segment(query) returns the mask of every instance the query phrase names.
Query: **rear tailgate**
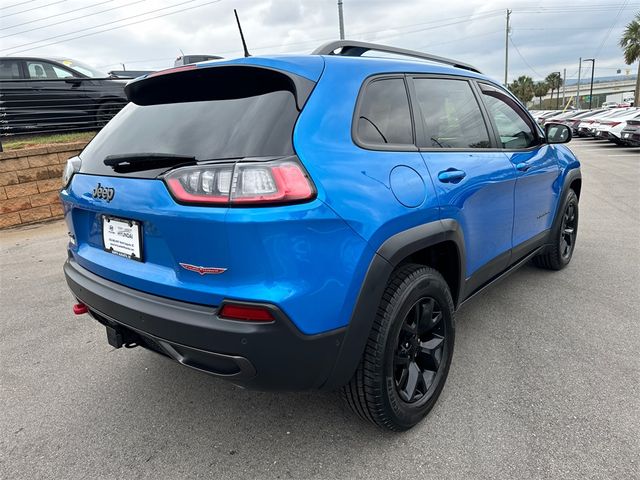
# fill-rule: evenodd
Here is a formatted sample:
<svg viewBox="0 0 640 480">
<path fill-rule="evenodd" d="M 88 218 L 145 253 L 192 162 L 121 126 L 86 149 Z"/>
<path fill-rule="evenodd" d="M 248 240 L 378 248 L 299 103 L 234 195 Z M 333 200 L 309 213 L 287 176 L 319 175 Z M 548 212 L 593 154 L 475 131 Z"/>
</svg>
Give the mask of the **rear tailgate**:
<svg viewBox="0 0 640 480">
<path fill-rule="evenodd" d="M 224 202 L 216 205 L 190 205 L 177 201 L 167 187 L 164 175 L 176 168 L 187 165 L 230 164 L 241 160 L 293 156 L 292 132 L 300 110 L 314 86 L 312 81 L 298 75 L 259 66 L 222 65 L 208 68 L 179 69 L 130 83 L 127 88 L 131 101 L 94 139 L 81 154 L 81 167 L 61 194 L 72 240 L 70 251 L 80 265 L 99 276 L 135 289 L 183 301 L 216 306 L 228 293 L 233 273 L 228 271 L 231 261 L 229 235 L 225 221 L 229 208 Z M 106 249 L 111 243 L 109 234 L 105 243 L 105 229 L 114 226 L 127 226 L 129 221 L 133 229 L 140 225 L 139 238 L 128 239 L 139 243 L 140 259 L 126 258 Z M 198 188 L 205 195 L 205 179 L 200 176 Z M 211 185 L 222 188 L 217 178 Z M 261 239 L 254 239 L 258 249 Z M 125 158 L 120 164 L 113 159 Z M 133 230 L 121 232 L 128 236 Z"/>
</svg>

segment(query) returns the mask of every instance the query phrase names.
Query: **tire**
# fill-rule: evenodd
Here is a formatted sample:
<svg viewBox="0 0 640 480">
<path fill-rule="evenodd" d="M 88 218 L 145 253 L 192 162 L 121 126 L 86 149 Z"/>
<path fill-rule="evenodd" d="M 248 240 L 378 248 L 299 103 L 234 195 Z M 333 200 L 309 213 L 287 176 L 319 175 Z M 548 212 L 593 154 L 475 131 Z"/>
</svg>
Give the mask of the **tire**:
<svg viewBox="0 0 640 480">
<path fill-rule="evenodd" d="M 439 272 L 431 268 L 415 264 L 408 264 L 395 271 L 384 292 L 360 363 L 350 382 L 342 388 L 342 396 L 350 408 L 362 418 L 384 429 L 395 431 L 405 431 L 419 423 L 435 405 L 447 378 L 453 352 L 455 332 L 454 325 L 454 306 L 447 283 Z"/>
<path fill-rule="evenodd" d="M 578 230 L 579 209 L 578 198 L 574 191 L 570 189 L 564 201 L 557 221 L 558 223 L 554 229 L 552 235 L 551 244 L 540 254 L 533 258 L 533 262 L 537 267 L 552 270 L 561 270 L 570 263 L 575 246 Z"/>
<path fill-rule="evenodd" d="M 96 125 L 100 128 L 104 127 L 119 111 L 121 109 L 121 105 L 115 102 L 105 101 L 99 105 L 96 114 Z"/>
</svg>

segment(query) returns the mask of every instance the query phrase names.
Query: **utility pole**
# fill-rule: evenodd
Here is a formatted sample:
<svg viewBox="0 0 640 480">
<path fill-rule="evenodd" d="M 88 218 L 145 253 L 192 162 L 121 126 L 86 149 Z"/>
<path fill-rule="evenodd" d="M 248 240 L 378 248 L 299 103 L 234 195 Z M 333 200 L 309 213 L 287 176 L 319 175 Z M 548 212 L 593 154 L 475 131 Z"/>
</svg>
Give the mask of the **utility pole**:
<svg viewBox="0 0 640 480">
<path fill-rule="evenodd" d="M 565 105 L 566 105 L 565 95 L 566 91 L 566 68 L 564 68 L 563 71 L 563 81 L 562 100 L 562 104 Z"/>
<path fill-rule="evenodd" d="M 593 109 L 592 108 L 592 104 L 593 100 L 592 95 L 593 97 L 593 84 L 594 78 L 595 62 L 595 58 L 591 58 L 593 59 L 585 59 L 585 61 L 589 61 L 592 62 L 592 66 L 591 79 L 590 85 L 589 106 L 589 110 Z"/>
<path fill-rule="evenodd" d="M 580 110 L 580 90 L 581 74 L 581 70 L 582 58 L 580 57 L 579 61 L 578 80 L 577 85 L 576 104 L 576 108 Z"/>
<path fill-rule="evenodd" d="M 505 41 L 505 60 L 504 83 L 504 87 L 507 88 L 508 86 L 508 70 L 509 44 L 510 22 L 510 17 L 512 10 L 506 8 L 506 18 Z"/>
<path fill-rule="evenodd" d="M 343 2 L 342 0 L 338 0 L 337 4 L 338 4 L 339 26 L 340 39 L 343 40 L 345 39 L 344 31 L 344 27 L 343 6 Z"/>
<path fill-rule="evenodd" d="M 557 89 L 556 96 L 556 110 L 560 109 L 559 108 L 559 100 L 560 90 L 560 86 L 559 84 Z M 561 72 L 557 71 L 559 72 L 552 72 L 552 75 L 556 75 L 558 76 L 554 78 L 558 78 L 562 79 L 561 74 Z M 551 104 L 549 105 L 552 105 L 553 101 L 553 93 L 551 96 Z"/>
</svg>

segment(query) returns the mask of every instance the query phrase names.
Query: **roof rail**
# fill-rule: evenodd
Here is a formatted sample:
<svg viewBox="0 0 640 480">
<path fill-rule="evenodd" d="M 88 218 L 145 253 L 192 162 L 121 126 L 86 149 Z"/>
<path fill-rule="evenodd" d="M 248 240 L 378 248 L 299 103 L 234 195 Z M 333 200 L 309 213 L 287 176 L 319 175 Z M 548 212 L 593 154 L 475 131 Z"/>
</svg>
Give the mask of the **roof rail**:
<svg viewBox="0 0 640 480">
<path fill-rule="evenodd" d="M 322 55 L 329 55 L 352 56 L 356 57 L 361 56 L 368 51 L 373 51 L 389 53 L 426 60 L 472 71 L 477 73 L 481 73 L 478 69 L 468 64 L 451 59 L 417 51 L 366 42 L 346 40 L 329 41 L 315 49 L 311 54 Z M 334 52 L 340 48 L 342 50 L 338 53 Z"/>
</svg>

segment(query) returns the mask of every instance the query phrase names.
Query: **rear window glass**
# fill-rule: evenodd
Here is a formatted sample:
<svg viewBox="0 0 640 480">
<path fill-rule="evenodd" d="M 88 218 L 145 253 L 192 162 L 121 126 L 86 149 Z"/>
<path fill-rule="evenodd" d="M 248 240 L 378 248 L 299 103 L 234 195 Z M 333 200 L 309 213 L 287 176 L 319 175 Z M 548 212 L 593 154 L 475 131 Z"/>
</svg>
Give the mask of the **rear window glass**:
<svg viewBox="0 0 640 480">
<path fill-rule="evenodd" d="M 298 114 L 295 97 L 290 91 L 273 91 L 264 94 L 242 98 L 188 102 L 141 106 L 130 103 L 116 115 L 82 152 L 83 172 L 113 174 L 113 170 L 103 164 L 105 157 L 112 155 L 154 153 L 193 156 L 198 160 L 293 155 L 292 133 Z"/>
<path fill-rule="evenodd" d="M 400 78 L 394 78 L 374 81 L 368 84 L 362 98 L 357 120 L 357 138 L 365 144 L 376 145 L 394 144 L 399 145 L 413 145 L 413 137 L 410 110 L 404 80 Z"/>
</svg>

